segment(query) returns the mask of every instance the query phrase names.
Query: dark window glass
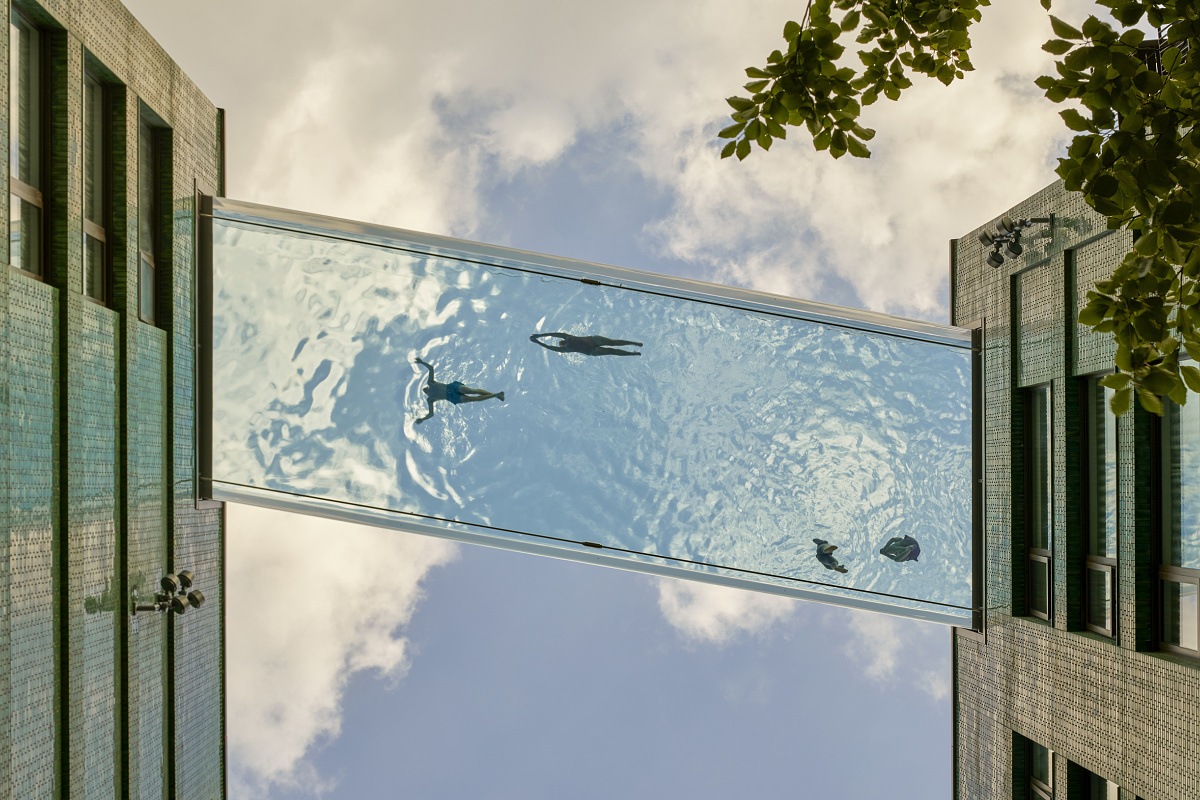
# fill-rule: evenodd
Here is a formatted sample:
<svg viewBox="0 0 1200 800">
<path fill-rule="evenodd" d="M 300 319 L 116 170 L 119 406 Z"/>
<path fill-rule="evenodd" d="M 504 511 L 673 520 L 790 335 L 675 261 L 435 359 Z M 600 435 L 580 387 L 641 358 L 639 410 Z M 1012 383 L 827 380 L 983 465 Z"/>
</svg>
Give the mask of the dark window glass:
<svg viewBox="0 0 1200 800">
<path fill-rule="evenodd" d="M 1053 752 L 1040 744 L 1030 741 L 1029 746 L 1030 794 L 1031 798 L 1046 798 L 1047 800 L 1053 796 Z"/>
<path fill-rule="evenodd" d="M 1088 630 L 1113 636 L 1114 574 L 1117 564 L 1117 481 L 1118 457 L 1117 420 L 1110 407 L 1114 391 L 1099 384 L 1099 376 L 1087 379 L 1085 392 L 1087 435 L 1084 451 L 1086 455 L 1087 504 L 1088 508 L 1084 580 L 1086 620 Z"/>
<path fill-rule="evenodd" d="M 1189 391 L 1187 405 L 1181 406 L 1164 399 L 1164 414 L 1161 421 L 1161 533 L 1159 547 L 1160 640 L 1164 648 L 1192 655 L 1200 654 L 1200 619 L 1197 610 L 1197 598 L 1200 585 L 1200 396 Z"/>
<path fill-rule="evenodd" d="M 1028 390 L 1029 419 L 1026 462 L 1028 477 L 1028 521 L 1029 527 L 1028 546 L 1030 590 L 1029 595 L 1029 613 L 1048 619 L 1050 612 L 1051 547 L 1053 524 L 1052 417 L 1051 391 L 1049 385 Z"/>
<path fill-rule="evenodd" d="M 10 264 L 38 276 L 43 276 L 42 254 L 43 197 L 41 72 L 40 33 L 14 8 L 10 20 L 10 131 Z"/>
<path fill-rule="evenodd" d="M 1031 585 L 1030 608 L 1032 612 L 1044 618 L 1049 618 L 1049 559 L 1033 557 L 1030 562 Z"/>
<path fill-rule="evenodd" d="M 138 199 L 139 285 L 139 313 L 142 319 L 152 324 L 157 322 L 156 305 L 156 263 L 158 223 L 157 160 L 155 131 L 143 117 L 139 124 Z"/>
<path fill-rule="evenodd" d="M 1031 467 L 1031 531 L 1030 546 L 1036 550 L 1049 550 L 1052 530 L 1052 482 L 1051 449 L 1052 413 L 1050 387 L 1038 387 L 1031 391 L 1031 440 L 1030 445 Z"/>
<path fill-rule="evenodd" d="M 84 246 L 83 293 L 101 302 L 108 301 L 108 276 L 106 247 L 107 233 L 107 150 L 106 146 L 107 116 L 103 86 L 90 75 L 86 75 L 84 85 L 84 194 Z"/>
<path fill-rule="evenodd" d="M 1092 773 L 1088 773 L 1089 779 L 1089 789 L 1088 796 L 1089 800 L 1119 800 L 1119 788 L 1117 784 L 1102 778 Z"/>
</svg>

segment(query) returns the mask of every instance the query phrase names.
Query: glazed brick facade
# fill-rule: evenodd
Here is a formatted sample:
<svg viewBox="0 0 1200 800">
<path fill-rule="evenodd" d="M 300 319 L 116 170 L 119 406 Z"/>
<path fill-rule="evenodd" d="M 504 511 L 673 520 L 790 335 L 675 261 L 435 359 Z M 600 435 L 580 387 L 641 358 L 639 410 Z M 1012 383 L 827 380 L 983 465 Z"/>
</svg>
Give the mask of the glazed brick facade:
<svg viewBox="0 0 1200 800">
<path fill-rule="evenodd" d="M 197 188 L 209 193 L 222 191 L 222 116 L 117 0 L 10 0 L 40 31 L 43 46 L 46 244 L 45 281 L 6 267 L 0 273 L 0 800 L 111 798 L 224 798 L 222 527 L 220 509 L 195 507 L 195 440 L 194 197 Z M 85 71 L 103 83 L 108 102 L 110 178 L 107 244 L 113 266 L 109 300 L 103 306 L 83 296 L 83 96 Z M 151 326 L 138 317 L 138 121 L 144 116 L 158 126 L 161 243 L 158 248 L 158 320 Z M 184 616 L 131 612 L 134 593 L 150 599 L 163 573 L 192 569 L 207 602 Z M 0 154 L 9 165 L 7 36 L 0 83 Z M 100 611 L 85 611 L 87 598 L 112 598 Z M 0 260 L 9 262 L 9 236 L 0 237 Z M 8 213 L 9 193 L 2 192 L 0 213 Z"/>
<path fill-rule="evenodd" d="M 984 327 L 984 519 L 986 633 L 982 637 L 958 629 L 954 638 L 954 788 L 957 799 L 1026 799 L 1025 738 L 1055 751 L 1055 798 L 1084 798 L 1088 771 L 1120 786 L 1121 800 L 1193 800 L 1200 797 L 1200 663 L 1156 649 L 1151 476 L 1153 421 L 1140 407 L 1118 419 L 1118 514 L 1116 635 L 1112 638 L 1090 633 L 1083 622 L 1084 474 L 1080 450 L 1083 424 L 1081 376 L 1111 371 L 1115 347 L 1109 338 L 1077 324 L 1076 317 L 1095 281 L 1107 277 L 1132 247 L 1128 233 L 1107 230 L 1105 221 L 1058 181 L 1003 214 L 1015 219 L 1054 216 L 1053 226 L 1035 225 L 1024 237 L 1025 253 L 990 268 L 977 233 L 996 229 L 998 217 L 951 244 L 952 324 Z M 1024 471 L 1026 387 L 1049 383 L 1052 392 L 1053 538 L 1052 606 L 1049 622 L 1028 615 Z"/>
</svg>

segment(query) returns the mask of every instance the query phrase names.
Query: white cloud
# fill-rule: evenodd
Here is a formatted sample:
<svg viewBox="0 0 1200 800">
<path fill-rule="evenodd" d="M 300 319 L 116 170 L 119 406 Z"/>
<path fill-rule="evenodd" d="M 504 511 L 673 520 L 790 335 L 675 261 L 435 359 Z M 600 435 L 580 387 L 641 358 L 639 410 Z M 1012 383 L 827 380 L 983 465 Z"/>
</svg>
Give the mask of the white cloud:
<svg viewBox="0 0 1200 800">
<path fill-rule="evenodd" d="M 703 583 L 664 578 L 657 578 L 659 608 L 666 620 L 687 639 L 694 642 L 723 646 L 741 634 L 755 634 L 764 632 L 776 624 L 792 617 L 798 601 L 783 597 Z"/>
<path fill-rule="evenodd" d="M 232 504 L 227 507 L 227 696 L 231 797 L 263 797 L 272 785 L 304 787 L 316 794 L 330 787 L 306 759 L 316 747 L 340 734 L 342 692 L 355 672 L 372 671 L 395 682 L 404 676 L 410 664 L 409 641 L 397 632 L 412 619 L 422 595 L 421 582 L 431 569 L 455 559 L 456 546 L 442 540 Z"/>
<path fill-rule="evenodd" d="M 914 623 L 903 623 L 899 618 L 871 612 L 853 610 L 848 612 L 849 616 L 848 628 L 853 635 L 844 646 L 846 654 L 862 665 L 866 676 L 877 681 L 889 680 L 896 671 L 902 645 L 900 629 Z"/>
<path fill-rule="evenodd" d="M 850 633 L 842 645 L 843 654 L 862 671 L 864 676 L 881 687 L 902 682 L 927 694 L 934 702 L 944 700 L 950 692 L 949 631 L 945 626 L 859 610 L 838 609 L 831 610 L 825 621 L 845 629 Z"/>
<path fill-rule="evenodd" d="M 897 103 L 884 101 L 868 109 L 864 121 L 880 130 L 870 162 L 817 155 L 801 132 L 741 164 L 716 159 L 715 131 L 725 123 L 723 97 L 741 90 L 742 70 L 779 45 L 782 22 L 798 11 L 794 3 L 766 0 L 747 6 L 717 2 L 614 0 L 608 3 L 416 3 L 348 2 L 334 15 L 314 0 L 288 2 L 285 14 L 262 12 L 282 4 L 213 0 L 189 27 L 214 26 L 211 36 L 222 40 L 223 58 L 216 60 L 185 38 L 164 42 L 230 114 L 231 193 L 247 199 L 405 227 L 469 236 L 490 211 L 479 204 L 483 189 L 504 177 L 554 164 L 589 130 L 625 137 L 627 158 L 675 200 L 669 215 L 648 225 L 648 246 L 693 263 L 707 277 L 810 298 L 849 287 L 867 307 L 912 315 L 945 317 L 946 239 L 962 234 L 1052 180 L 1055 154 L 1068 136 L 1056 110 L 1031 83 L 1052 64 L 1039 45 L 1052 35 L 1038 0 L 1010 0 L 988 7 L 974 32 L 976 72 L 950 89 L 923 78 Z M 152 28 L 168 14 L 143 0 L 129 4 Z M 1091 3 L 1073 0 L 1055 11 L 1068 19 L 1080 18 Z M 236 15 L 237 32 L 215 22 Z"/>
</svg>

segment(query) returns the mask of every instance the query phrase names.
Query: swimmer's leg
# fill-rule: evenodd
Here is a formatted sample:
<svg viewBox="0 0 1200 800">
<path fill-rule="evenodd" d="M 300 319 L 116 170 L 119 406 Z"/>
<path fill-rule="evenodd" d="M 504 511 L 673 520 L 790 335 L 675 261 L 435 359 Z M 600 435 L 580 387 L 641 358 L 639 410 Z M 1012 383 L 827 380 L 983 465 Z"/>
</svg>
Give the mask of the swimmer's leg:
<svg viewBox="0 0 1200 800">
<path fill-rule="evenodd" d="M 620 350 L 610 347 L 597 347 L 588 355 L 596 355 L 601 356 L 605 355 L 628 356 L 640 356 L 641 352 Z"/>
<path fill-rule="evenodd" d="M 634 346 L 641 347 L 643 343 L 630 340 L 611 339 L 601 336 L 592 336 L 591 338 L 597 345 L 612 346 Z"/>
</svg>

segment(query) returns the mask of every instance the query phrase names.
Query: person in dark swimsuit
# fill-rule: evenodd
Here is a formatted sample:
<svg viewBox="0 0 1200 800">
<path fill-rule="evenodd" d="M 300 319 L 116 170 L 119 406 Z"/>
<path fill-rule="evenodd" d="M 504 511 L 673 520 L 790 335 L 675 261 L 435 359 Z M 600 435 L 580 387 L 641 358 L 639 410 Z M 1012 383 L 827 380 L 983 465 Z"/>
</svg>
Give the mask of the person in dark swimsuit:
<svg viewBox="0 0 1200 800">
<path fill-rule="evenodd" d="M 906 535 L 902 537 L 892 537 L 879 552 L 889 558 L 899 563 L 906 561 L 917 561 L 921 552 L 919 544 L 913 537 Z"/>
<path fill-rule="evenodd" d="M 642 343 L 636 341 L 611 339 L 601 336 L 577 336 L 560 332 L 530 335 L 530 340 L 547 349 L 558 352 L 571 353 L 578 353 L 589 356 L 603 356 L 607 355 L 624 356 L 640 356 L 641 352 L 616 349 L 625 346 L 642 347 Z M 542 339 L 558 339 L 558 344 L 548 344 Z"/>
<path fill-rule="evenodd" d="M 813 539 L 813 543 L 817 545 L 815 554 L 818 561 L 827 569 L 833 570 L 843 574 L 847 572 L 847 568 L 840 563 L 833 553 L 839 548 L 822 539 Z"/>
<path fill-rule="evenodd" d="M 417 425 L 434 416 L 434 403 L 438 400 L 445 400 L 455 405 L 463 403 L 476 402 L 489 399 L 496 398 L 503 402 L 505 398 L 504 392 L 493 393 L 467 386 L 457 381 L 449 383 L 443 383 L 435 380 L 435 367 L 418 357 L 415 361 L 428 369 L 428 384 L 421 389 L 427 397 L 429 411 L 427 415 L 416 420 Z"/>
</svg>

